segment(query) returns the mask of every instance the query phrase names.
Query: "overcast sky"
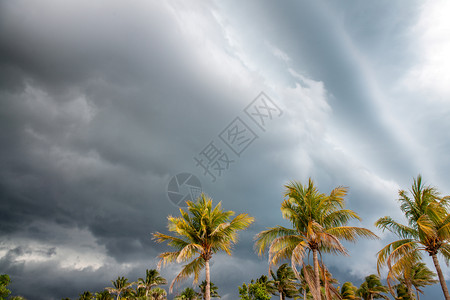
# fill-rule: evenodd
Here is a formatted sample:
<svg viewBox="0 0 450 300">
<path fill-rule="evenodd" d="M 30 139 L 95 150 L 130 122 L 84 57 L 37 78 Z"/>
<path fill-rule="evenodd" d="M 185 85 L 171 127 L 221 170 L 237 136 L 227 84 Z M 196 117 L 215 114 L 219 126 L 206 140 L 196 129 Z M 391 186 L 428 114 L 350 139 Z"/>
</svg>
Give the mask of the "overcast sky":
<svg viewBox="0 0 450 300">
<path fill-rule="evenodd" d="M 376 272 L 376 253 L 393 237 L 372 226 L 379 217 L 387 215 L 403 220 L 396 201 L 399 188 L 408 189 L 419 172 L 428 184 L 436 185 L 443 194 L 450 195 L 450 23 L 450 3 L 446 1 L 254 1 L 116 1 L 0 0 L 0 273 L 10 274 L 12 292 L 33 299 L 75 298 L 84 291 L 100 291 L 120 275 L 134 280 L 145 275 L 145 270 L 156 267 L 158 253 L 170 249 L 151 240 L 151 232 L 167 232 L 167 215 L 179 213 L 167 192 L 172 176 L 187 172 L 197 177 L 204 191 L 228 210 L 251 214 L 257 221 L 242 234 L 231 258 L 222 254 L 214 256 L 210 275 L 224 300 L 237 299 L 239 285 L 268 272 L 266 259 L 257 257 L 253 249 L 253 235 L 269 226 L 285 224 L 280 212 L 284 184 L 291 180 L 306 182 L 310 176 L 324 193 L 339 185 L 350 187 L 346 204 L 363 218 L 360 225 L 373 230 L 383 239 L 348 244 L 349 257 L 325 256 L 324 261 L 341 283 L 350 280 L 359 287 L 365 276 Z M 439 285 L 426 289 L 425 300 L 443 297 Z M 170 282 L 181 266 L 173 265 L 161 270 Z M 206 171 L 202 167 L 215 152 L 215 160 Z M 442 262 L 443 272 L 450 278 L 449 268 Z M 179 289 L 192 285 L 191 278 Z"/>
</svg>

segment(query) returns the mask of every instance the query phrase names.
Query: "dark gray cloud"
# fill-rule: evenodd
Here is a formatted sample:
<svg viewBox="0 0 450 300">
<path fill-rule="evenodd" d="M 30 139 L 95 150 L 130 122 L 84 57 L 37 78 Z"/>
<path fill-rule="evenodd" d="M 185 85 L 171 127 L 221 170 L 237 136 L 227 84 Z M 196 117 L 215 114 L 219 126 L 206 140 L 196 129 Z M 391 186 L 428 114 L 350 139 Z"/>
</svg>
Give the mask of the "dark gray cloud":
<svg viewBox="0 0 450 300">
<path fill-rule="evenodd" d="M 212 277 L 227 300 L 236 298 L 238 285 L 267 272 L 266 259 L 257 257 L 253 249 L 253 236 L 266 227 L 285 223 L 279 211 L 284 184 L 293 179 L 304 181 L 311 176 L 325 193 L 337 185 L 349 186 L 348 205 L 363 217 L 363 226 L 373 229 L 373 222 L 382 215 L 401 216 L 394 199 L 399 188 L 407 188 L 419 172 L 448 195 L 450 189 L 446 178 L 448 167 L 449 92 L 445 87 L 446 72 L 433 77 L 437 64 L 429 57 L 428 43 L 436 49 L 446 49 L 445 42 L 430 42 L 430 35 L 444 40 L 448 35 L 436 29 L 443 24 L 424 22 L 436 7 L 418 2 L 390 2 L 338 4 L 331 1 L 273 3 L 269 2 L 185 3 L 173 1 L 162 3 L 138 1 L 130 3 L 49 0 L 38 3 L 12 1 L 0 3 L 0 197 L 0 270 L 12 276 L 12 290 L 31 299 L 57 299 L 76 296 L 85 290 L 98 291 L 118 276 L 127 276 L 133 281 L 156 266 L 156 256 L 167 247 L 153 243 L 150 233 L 166 230 L 166 215 L 177 214 L 177 209 L 165 196 L 170 177 L 181 172 L 190 172 L 198 176 L 206 192 L 227 209 L 248 213 L 256 218 L 255 224 L 242 234 L 233 256 L 218 255 L 214 260 Z M 368 273 L 375 272 L 375 253 L 391 236 L 385 235 L 381 241 L 365 241 L 349 246 L 351 258 L 326 257 L 326 261 L 337 278 L 359 284 Z M 212 140 L 235 161 L 214 183 L 193 160 Z M 220 139 L 218 134 L 238 116 L 259 136 L 240 156 L 234 155 Z M 264 132 L 244 113 L 244 109 L 263 90 L 284 112 L 269 122 Z M 171 266 L 161 271 L 170 281 L 179 267 Z M 438 286 L 427 289 L 427 297 L 440 294 Z"/>
</svg>

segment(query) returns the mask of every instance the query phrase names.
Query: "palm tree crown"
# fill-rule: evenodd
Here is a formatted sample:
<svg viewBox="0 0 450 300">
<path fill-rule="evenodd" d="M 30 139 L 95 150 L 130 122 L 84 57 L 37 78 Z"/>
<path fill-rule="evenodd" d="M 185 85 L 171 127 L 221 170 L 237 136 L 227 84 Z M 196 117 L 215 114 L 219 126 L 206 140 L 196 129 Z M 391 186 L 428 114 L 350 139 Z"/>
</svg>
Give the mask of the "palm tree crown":
<svg viewBox="0 0 450 300">
<path fill-rule="evenodd" d="M 421 251 L 425 251 L 432 257 L 441 285 L 446 300 L 450 300 L 450 296 L 437 258 L 437 254 L 441 254 L 445 259 L 447 263 L 450 258 L 450 246 L 449 242 L 450 234 L 450 216 L 448 212 L 448 204 L 450 197 L 444 197 L 440 198 L 436 188 L 429 186 L 424 186 L 420 174 L 414 181 L 411 189 L 412 199 L 408 196 L 406 191 L 400 189 L 399 194 L 400 207 L 409 221 L 407 226 L 394 221 L 391 217 L 387 216 L 381 218 L 374 224 L 383 230 L 388 230 L 397 235 L 400 239 L 389 244 L 378 252 L 378 258 L 377 262 L 378 270 L 384 265 L 388 265 L 390 273 L 395 277 L 400 276 L 404 270 L 412 262 L 421 260 L 422 256 Z"/>
<path fill-rule="evenodd" d="M 342 286 L 341 288 L 340 295 L 343 300 L 354 300 L 359 298 L 356 295 L 357 287 L 355 286 L 350 282 L 345 282 Z"/>
<path fill-rule="evenodd" d="M 181 293 L 174 298 L 176 300 L 196 300 L 200 299 L 200 294 L 194 291 L 196 290 L 192 289 L 194 288 L 186 287 Z"/>
<path fill-rule="evenodd" d="M 148 296 L 150 290 L 154 287 L 159 285 L 163 285 L 167 284 L 167 280 L 161 276 L 160 275 L 158 271 L 154 269 L 150 269 L 152 270 L 146 270 L 146 277 L 144 278 L 139 278 L 138 281 L 138 288 L 144 288 L 145 290 L 145 296 Z"/>
<path fill-rule="evenodd" d="M 364 282 L 361 284 L 360 288 L 356 291 L 356 295 L 361 297 L 364 300 L 369 300 L 381 298 L 388 299 L 390 299 L 386 296 L 382 294 L 388 292 L 388 288 L 381 283 L 380 279 L 377 275 L 373 274 L 366 277 Z"/>
<path fill-rule="evenodd" d="M 119 277 L 114 281 L 110 281 L 112 282 L 114 287 L 108 287 L 105 289 L 109 292 L 117 295 L 116 300 L 120 299 L 120 294 L 125 292 L 131 289 L 131 287 L 133 284 L 133 282 L 128 282 L 128 279 L 124 277 Z"/>
<path fill-rule="evenodd" d="M 237 242 L 237 232 L 246 228 L 255 220 L 246 214 L 240 214 L 229 220 L 235 213 L 232 211 L 223 211 L 221 207 L 221 203 L 214 207 L 212 205 L 212 200 L 202 193 L 197 202 L 187 201 L 188 211 L 180 209 L 181 217 L 168 216 L 169 224 L 169 231 L 173 232 L 177 236 L 172 236 L 164 234 L 158 232 L 153 235 L 157 242 L 168 242 L 168 245 L 176 249 L 172 252 L 166 252 L 159 255 L 160 259 L 158 269 L 163 263 L 192 261 L 185 265 L 180 272 L 171 283 L 169 291 L 173 291 L 173 286 L 175 282 L 179 282 L 190 275 L 194 273 L 194 283 L 198 282 L 200 271 L 205 268 L 206 279 L 207 283 L 205 292 L 207 300 L 210 300 L 210 277 L 209 262 L 213 254 L 220 251 L 224 251 L 231 256 L 231 246 Z"/>
<path fill-rule="evenodd" d="M 268 247 L 270 265 L 276 264 L 284 259 L 290 259 L 292 267 L 296 276 L 301 277 L 295 266 L 302 265 L 307 252 L 313 252 L 314 272 L 314 278 L 308 282 L 312 293 L 315 299 L 320 299 L 319 253 L 348 254 L 339 240 L 355 241 L 358 236 L 373 238 L 378 237 L 368 229 L 357 227 L 347 226 L 348 222 L 353 219 L 361 220 L 353 210 L 344 209 L 344 198 L 347 193 L 347 188 L 343 187 L 336 188 L 328 195 L 319 192 L 311 178 L 307 186 L 295 181 L 285 185 L 286 190 L 284 195 L 286 199 L 282 202 L 281 209 L 283 217 L 291 222 L 293 228 L 289 229 L 281 226 L 273 227 L 259 233 L 256 237 L 256 246 L 261 256 Z"/>
<path fill-rule="evenodd" d="M 298 293 L 295 275 L 291 267 L 289 267 L 287 263 L 281 265 L 275 273 L 271 270 L 270 271 L 272 278 L 272 284 L 276 292 L 272 294 L 278 293 L 280 300 L 284 300 L 286 297 L 291 298 L 298 295 Z"/>
</svg>

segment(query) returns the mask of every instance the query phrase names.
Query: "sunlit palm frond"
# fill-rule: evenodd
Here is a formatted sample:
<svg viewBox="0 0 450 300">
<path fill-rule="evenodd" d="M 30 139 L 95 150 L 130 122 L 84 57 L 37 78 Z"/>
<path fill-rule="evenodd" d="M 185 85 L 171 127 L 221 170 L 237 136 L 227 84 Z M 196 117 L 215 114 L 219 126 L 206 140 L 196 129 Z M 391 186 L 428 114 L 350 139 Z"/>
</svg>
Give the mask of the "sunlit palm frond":
<svg viewBox="0 0 450 300">
<path fill-rule="evenodd" d="M 358 237 L 362 237 L 372 239 L 376 239 L 379 237 L 371 231 L 365 228 L 350 226 L 341 226 L 339 227 L 334 227 L 326 230 L 327 233 L 331 234 L 337 238 L 340 239 L 348 241 L 355 242 L 357 238 Z"/>
<path fill-rule="evenodd" d="M 418 234 L 416 230 L 408 226 L 404 225 L 401 224 L 395 221 L 390 217 L 386 216 L 381 218 L 376 221 L 375 226 L 383 230 L 387 230 L 397 235 L 403 239 L 407 239 L 411 238 L 418 237 Z"/>
<path fill-rule="evenodd" d="M 199 276 L 202 269 L 204 268 L 205 264 L 205 260 L 200 256 L 189 263 L 183 267 L 179 274 L 175 277 L 171 284 L 169 288 L 169 293 L 173 293 L 173 288 L 175 284 L 178 284 L 186 278 L 193 274 L 194 276 L 194 284 L 198 282 Z"/>
<path fill-rule="evenodd" d="M 274 240 L 279 237 L 297 235 L 297 231 L 280 226 L 275 226 L 277 227 L 270 228 L 266 230 L 262 231 L 255 236 L 255 241 L 256 239 L 255 246 L 256 248 L 259 256 L 262 256 L 264 254 L 265 250 L 269 248 Z"/>
</svg>

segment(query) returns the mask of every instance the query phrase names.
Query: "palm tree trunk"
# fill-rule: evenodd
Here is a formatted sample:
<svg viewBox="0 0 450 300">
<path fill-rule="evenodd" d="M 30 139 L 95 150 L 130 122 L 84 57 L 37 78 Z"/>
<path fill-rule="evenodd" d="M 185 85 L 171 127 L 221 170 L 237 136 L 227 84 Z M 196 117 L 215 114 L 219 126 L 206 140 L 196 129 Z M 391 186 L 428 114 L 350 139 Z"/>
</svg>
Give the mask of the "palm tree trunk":
<svg viewBox="0 0 450 300">
<path fill-rule="evenodd" d="M 321 299 L 320 292 L 320 279 L 319 268 L 318 255 L 318 251 L 317 249 L 313 249 L 313 253 L 314 271 L 314 276 L 316 288 L 313 294 L 313 298 L 316 300 L 320 300 Z"/>
<path fill-rule="evenodd" d="M 441 269 L 437 258 L 436 254 L 431 254 L 437 272 L 438 274 L 439 280 L 446 300 L 450 300 L 450 296 L 445 280 Z"/>
<path fill-rule="evenodd" d="M 307 297 L 306 293 L 306 289 L 304 289 L 303 294 L 303 296 L 304 300 L 308 299 L 305 297 Z"/>
<path fill-rule="evenodd" d="M 284 300 L 283 295 L 282 291 L 281 293 L 280 291 L 280 300 Z"/>
<path fill-rule="evenodd" d="M 417 300 L 420 300 L 419 292 L 416 288 Z"/>
<path fill-rule="evenodd" d="M 205 300 L 210 300 L 210 271 L 209 260 L 206 260 L 205 263 L 205 278 L 206 282 L 205 293 Z"/>
</svg>

